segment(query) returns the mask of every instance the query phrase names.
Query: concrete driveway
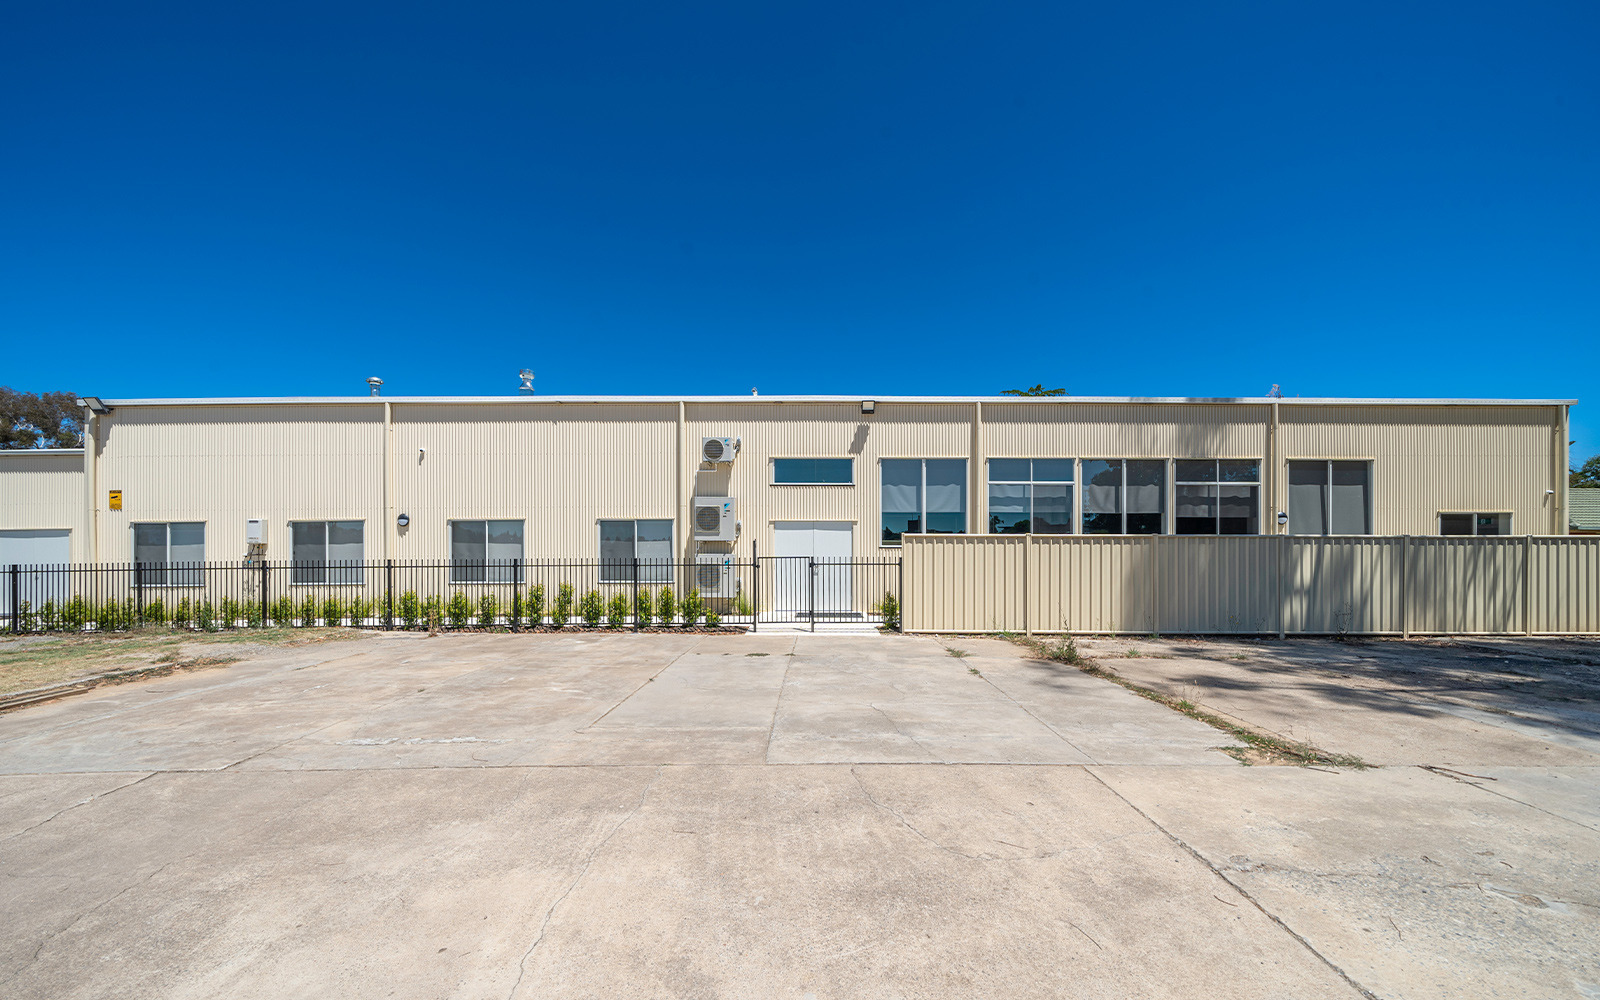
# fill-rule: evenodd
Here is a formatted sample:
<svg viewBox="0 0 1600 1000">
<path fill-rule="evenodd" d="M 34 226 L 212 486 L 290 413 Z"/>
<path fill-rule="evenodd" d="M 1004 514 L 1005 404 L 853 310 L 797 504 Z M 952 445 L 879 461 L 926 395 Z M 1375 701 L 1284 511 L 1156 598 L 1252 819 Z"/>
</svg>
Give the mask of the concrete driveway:
<svg viewBox="0 0 1600 1000">
<path fill-rule="evenodd" d="M 1538 759 L 1475 778 L 1461 756 L 1364 771 L 1242 767 L 1219 750 L 1227 735 L 1067 666 L 1027 658 L 1011 643 L 879 636 L 392 635 L 301 649 L 272 649 L 232 667 L 123 686 L 0 716 L 1 995 L 8 997 L 1117 997 L 1600 996 L 1600 809 L 1595 809 L 1600 741 L 1568 727 L 1437 713 L 1441 746 L 1472 741 L 1450 723 L 1515 734 Z M 1186 659 L 1152 646 L 1142 660 L 1181 676 Z M 1235 711 L 1275 719 L 1270 691 Z M 1363 755 L 1359 725 L 1327 750 Z M 1367 731 L 1394 736 L 1376 716 Z"/>
</svg>

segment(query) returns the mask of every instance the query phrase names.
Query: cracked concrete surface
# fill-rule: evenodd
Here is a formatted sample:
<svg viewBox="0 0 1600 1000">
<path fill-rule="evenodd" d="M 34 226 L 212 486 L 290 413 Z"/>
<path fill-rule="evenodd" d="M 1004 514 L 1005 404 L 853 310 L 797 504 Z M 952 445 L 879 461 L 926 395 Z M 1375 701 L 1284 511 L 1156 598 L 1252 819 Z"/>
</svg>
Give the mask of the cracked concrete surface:
<svg viewBox="0 0 1600 1000">
<path fill-rule="evenodd" d="M 378 636 L 342 647 L 339 659 L 279 648 L 224 670 L 131 684 L 0 716 L 0 994 L 8 997 L 896 997 L 1299 997 L 1600 996 L 1600 748 L 1585 727 L 1585 646 L 1565 647 L 1556 697 L 1542 698 L 1524 647 L 1430 651 L 1410 674 L 1404 648 L 1326 643 L 1153 645 L 1142 658 L 1104 663 L 1256 725 L 1395 766 L 1366 771 L 1241 767 L 1216 749 L 1226 736 L 1112 685 L 994 640 L 960 639 L 961 660 L 932 640 L 884 636 L 604 636 Z M 1491 656 L 1520 672 L 1492 674 L 1473 658 Z"/>
</svg>

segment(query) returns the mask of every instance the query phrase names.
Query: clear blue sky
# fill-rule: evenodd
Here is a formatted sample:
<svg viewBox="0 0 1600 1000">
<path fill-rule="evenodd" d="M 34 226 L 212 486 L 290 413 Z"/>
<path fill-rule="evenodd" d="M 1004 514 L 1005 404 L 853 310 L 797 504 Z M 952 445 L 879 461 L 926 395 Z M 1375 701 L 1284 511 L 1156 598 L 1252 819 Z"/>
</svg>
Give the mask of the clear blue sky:
<svg viewBox="0 0 1600 1000">
<path fill-rule="evenodd" d="M 394 394 L 511 394 L 519 366 L 534 367 L 540 393 L 986 393 L 1039 381 L 1086 395 L 1260 395 L 1279 382 L 1287 395 L 1555 396 L 1600 401 L 1600 5 L 1586 3 L 1154 4 L 335 4 L 16 4 L 0 34 L 0 384 L 113 396 L 359 394 L 372 373 Z M 1575 410 L 1578 452 L 1600 451 L 1600 419 Z"/>
</svg>

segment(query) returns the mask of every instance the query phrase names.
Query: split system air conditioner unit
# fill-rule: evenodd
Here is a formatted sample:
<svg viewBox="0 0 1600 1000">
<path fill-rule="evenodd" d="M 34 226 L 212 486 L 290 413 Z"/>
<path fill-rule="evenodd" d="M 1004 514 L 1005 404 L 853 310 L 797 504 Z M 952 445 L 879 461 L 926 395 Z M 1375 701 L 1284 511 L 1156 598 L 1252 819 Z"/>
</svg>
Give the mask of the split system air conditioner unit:
<svg viewBox="0 0 1600 1000">
<path fill-rule="evenodd" d="M 707 463 L 732 463 L 741 445 L 741 439 L 732 437 L 704 437 L 702 441 L 701 461 Z"/>
<path fill-rule="evenodd" d="M 695 587 L 702 597 L 731 598 L 737 596 L 738 582 L 734 557 L 730 554 L 698 554 L 695 569 Z"/>
<path fill-rule="evenodd" d="M 730 497 L 697 497 L 693 499 L 692 523 L 694 540 L 703 542 L 736 540 L 738 527 L 735 499 Z"/>
</svg>

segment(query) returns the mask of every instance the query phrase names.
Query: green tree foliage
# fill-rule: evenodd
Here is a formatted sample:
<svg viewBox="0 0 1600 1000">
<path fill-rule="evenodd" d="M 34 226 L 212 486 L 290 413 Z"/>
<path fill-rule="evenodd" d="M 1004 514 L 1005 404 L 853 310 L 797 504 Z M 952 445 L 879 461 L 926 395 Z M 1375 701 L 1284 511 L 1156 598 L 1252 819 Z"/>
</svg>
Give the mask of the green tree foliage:
<svg viewBox="0 0 1600 1000">
<path fill-rule="evenodd" d="M 480 596 L 477 623 L 483 627 L 492 627 L 498 623 L 499 609 L 497 595 L 491 593 Z"/>
<path fill-rule="evenodd" d="M 673 590 L 669 587 L 661 587 L 656 602 L 656 611 L 657 621 L 662 625 L 672 625 L 676 616 L 677 608 L 676 599 Z"/>
<path fill-rule="evenodd" d="M 646 588 L 639 591 L 635 609 L 636 622 L 642 626 L 649 626 L 654 616 L 654 602 L 650 591 Z"/>
<path fill-rule="evenodd" d="M 531 625 L 536 626 L 542 625 L 545 614 L 546 593 L 543 584 L 531 588 L 528 594 L 525 608 L 525 612 Z"/>
<path fill-rule="evenodd" d="M 629 603 L 627 595 L 622 593 L 617 593 L 609 600 L 607 608 L 607 625 L 612 628 L 620 628 L 625 624 L 629 611 Z"/>
<path fill-rule="evenodd" d="M 81 410 L 78 406 L 76 394 L 67 392 L 26 393 L 0 386 L 0 449 L 27 449 L 45 447 L 81 447 L 83 440 Z"/>
<path fill-rule="evenodd" d="M 1044 397 L 1064 396 L 1068 391 L 1064 388 L 1045 388 L 1041 382 L 1025 389 L 1011 389 L 1003 390 L 1001 394 L 1015 396 Z"/>
<path fill-rule="evenodd" d="M 458 591 L 451 597 L 446 610 L 450 625 L 455 628 L 465 627 L 469 622 L 472 611 L 472 606 L 469 598 L 463 593 Z"/>
<path fill-rule="evenodd" d="M 605 614 L 605 602 L 598 591 L 591 589 L 585 593 L 580 604 L 580 614 L 586 624 L 592 627 L 599 625 Z"/>
<path fill-rule="evenodd" d="M 684 626 L 693 626 L 697 624 L 705 612 L 705 604 L 698 590 L 692 588 L 683 601 L 681 607 L 681 614 Z"/>
<path fill-rule="evenodd" d="M 1576 488 L 1600 488 L 1600 455 L 1595 455 L 1586 460 L 1579 468 L 1569 470 L 1569 486 Z"/>
<path fill-rule="evenodd" d="M 558 588 L 557 598 L 552 609 L 551 624 L 560 627 L 569 624 L 573 609 L 574 599 L 574 587 L 569 583 L 561 583 Z"/>
</svg>

